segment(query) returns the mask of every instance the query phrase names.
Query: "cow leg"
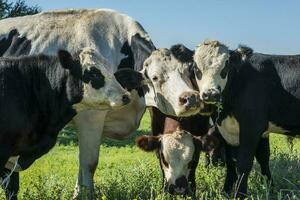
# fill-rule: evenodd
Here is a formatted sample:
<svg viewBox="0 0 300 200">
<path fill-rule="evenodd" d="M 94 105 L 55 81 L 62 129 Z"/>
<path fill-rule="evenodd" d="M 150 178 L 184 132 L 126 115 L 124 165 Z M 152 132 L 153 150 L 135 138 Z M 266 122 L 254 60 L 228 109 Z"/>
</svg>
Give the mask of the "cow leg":
<svg viewBox="0 0 300 200">
<path fill-rule="evenodd" d="M 17 172 L 12 172 L 11 174 L 11 170 L 5 169 L 1 171 L 1 177 L 2 181 L 6 180 L 6 181 L 1 183 L 2 188 L 5 190 L 6 199 L 9 200 L 17 200 L 17 196 L 19 189 L 19 173 Z M 8 177 L 6 176 L 11 175 Z M 7 181 L 9 182 L 6 182 Z"/>
<path fill-rule="evenodd" d="M 269 167 L 270 149 L 269 141 L 269 137 L 265 138 L 261 138 L 258 144 L 256 151 L 256 159 L 259 164 L 260 164 L 261 170 L 262 175 L 267 177 L 268 181 L 272 184 L 270 168 Z"/>
<path fill-rule="evenodd" d="M 234 158 L 233 153 L 233 147 L 225 143 L 224 145 L 225 147 L 225 157 L 226 167 L 227 169 L 225 181 L 223 191 L 229 196 L 232 191 L 232 189 L 234 184 L 237 179 L 237 176 L 235 163 L 233 159 Z"/>
<path fill-rule="evenodd" d="M 104 124 L 104 120 L 107 112 L 88 110 L 90 111 L 84 111 L 79 113 L 75 118 L 75 122 L 79 130 L 79 160 L 80 164 L 77 182 L 73 198 L 76 199 L 94 199 L 94 185 L 93 178 L 98 162 L 99 156 L 99 152 L 101 140 Z"/>
<path fill-rule="evenodd" d="M 237 171 L 238 177 L 235 188 L 235 198 L 239 198 L 244 199 L 247 195 L 247 189 L 248 177 L 252 168 L 255 154 L 256 153 L 256 149 L 260 140 L 262 133 L 267 129 L 267 124 L 263 119 L 259 119 L 259 114 L 250 111 L 248 116 L 240 120 L 240 139 L 239 137 L 240 144 L 238 148 L 237 157 Z M 254 119 L 258 118 L 258 120 Z"/>
<path fill-rule="evenodd" d="M 219 143 L 219 146 L 214 151 L 211 157 L 211 161 L 213 165 L 214 166 L 221 165 L 219 166 L 224 166 L 225 164 L 225 143 L 226 143 L 224 139 L 221 135 L 217 127 L 213 133 L 213 137 L 214 136 L 218 139 Z"/>
<path fill-rule="evenodd" d="M 195 175 L 197 167 L 199 162 L 200 154 L 200 150 L 197 152 L 195 152 L 195 157 L 193 158 L 194 160 L 192 164 L 191 170 L 188 177 L 188 183 L 190 184 L 191 192 L 193 196 L 196 194 L 196 181 L 195 183 L 196 178 Z"/>
</svg>

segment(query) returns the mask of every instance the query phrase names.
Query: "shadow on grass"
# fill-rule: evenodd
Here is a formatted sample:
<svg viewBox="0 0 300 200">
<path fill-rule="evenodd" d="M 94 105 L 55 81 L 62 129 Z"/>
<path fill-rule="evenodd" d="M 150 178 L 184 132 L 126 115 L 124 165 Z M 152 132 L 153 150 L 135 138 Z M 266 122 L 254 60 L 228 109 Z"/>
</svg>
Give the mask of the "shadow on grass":
<svg viewBox="0 0 300 200">
<path fill-rule="evenodd" d="M 67 126 L 61 131 L 58 137 L 57 144 L 60 145 L 68 146 L 72 145 L 73 146 L 77 146 L 78 144 L 78 131 L 75 127 L 71 126 Z M 135 139 L 140 135 L 145 134 L 149 134 L 149 131 L 143 130 L 138 130 L 128 138 L 124 140 L 117 140 L 106 138 L 104 138 L 101 144 L 108 147 L 123 147 L 127 146 L 131 147 L 135 146 Z"/>
</svg>

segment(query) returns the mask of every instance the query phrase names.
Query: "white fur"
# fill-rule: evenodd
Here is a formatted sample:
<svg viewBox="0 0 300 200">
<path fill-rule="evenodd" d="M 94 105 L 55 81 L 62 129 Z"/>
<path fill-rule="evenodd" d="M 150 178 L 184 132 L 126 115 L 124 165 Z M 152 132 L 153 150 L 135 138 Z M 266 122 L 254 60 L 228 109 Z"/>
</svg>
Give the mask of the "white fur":
<svg viewBox="0 0 300 200">
<path fill-rule="evenodd" d="M 220 92 L 222 92 L 227 82 L 227 77 L 224 79 L 221 78 L 220 74 L 222 70 L 225 66 L 226 61 L 229 59 L 229 48 L 222 44 L 217 41 L 206 41 L 197 47 L 195 51 L 194 60 L 196 63 L 198 68 L 202 73 L 202 77 L 200 80 L 196 80 L 199 88 L 200 94 L 201 99 L 203 95 L 209 89 L 219 90 L 218 86 L 222 87 Z"/>
<path fill-rule="evenodd" d="M 161 145 L 163 155 L 164 155 L 166 161 L 169 165 L 168 167 L 164 166 L 163 165 L 163 169 L 165 174 L 166 181 L 170 184 L 175 184 L 176 179 L 180 178 L 181 176 L 185 176 L 188 180 L 188 177 L 190 170 L 188 170 L 188 165 L 192 160 L 195 149 L 194 143 L 193 140 L 193 136 L 189 133 L 187 133 L 182 131 L 178 131 L 171 134 L 166 134 L 162 135 L 161 141 L 162 147 Z"/>
<path fill-rule="evenodd" d="M 169 115 L 180 116 L 189 116 L 198 113 L 200 109 L 200 106 L 191 108 L 187 110 L 184 106 L 180 105 L 179 101 L 179 97 L 185 92 L 194 92 L 189 76 L 188 66 L 180 62 L 173 56 L 169 50 L 165 49 L 159 49 L 151 53 L 149 59 L 148 57 L 144 63 L 144 68 L 142 73 L 146 72 L 149 78 L 149 82 L 152 82 L 148 86 L 149 92 L 145 96 L 147 106 L 153 106 L 158 108 L 164 113 Z M 152 80 L 155 76 L 158 80 Z"/>
<path fill-rule="evenodd" d="M 239 124 L 236 119 L 235 117 L 227 116 L 221 123 L 221 125 L 218 125 L 218 128 L 221 134 L 228 144 L 235 146 L 238 146 L 239 144 Z"/>
<path fill-rule="evenodd" d="M 222 121 L 220 127 L 218 124 L 218 128 L 221 134 L 227 143 L 234 146 L 239 146 L 239 141 L 240 129 L 239 124 L 236 119 L 235 117 L 228 116 Z M 269 135 L 269 133 L 283 133 L 287 132 L 286 130 L 281 127 L 277 126 L 271 122 L 268 123 L 268 128 L 262 135 L 262 137 L 268 137 Z"/>
</svg>

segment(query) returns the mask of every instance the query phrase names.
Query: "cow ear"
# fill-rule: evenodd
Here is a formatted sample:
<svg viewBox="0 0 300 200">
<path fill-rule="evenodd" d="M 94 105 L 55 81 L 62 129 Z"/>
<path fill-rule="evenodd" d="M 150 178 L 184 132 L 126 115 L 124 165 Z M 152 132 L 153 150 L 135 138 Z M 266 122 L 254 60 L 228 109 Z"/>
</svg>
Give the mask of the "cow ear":
<svg viewBox="0 0 300 200">
<path fill-rule="evenodd" d="M 143 65 L 143 62 L 150 56 L 151 52 L 155 50 L 155 47 L 151 40 L 149 38 L 145 38 L 143 37 L 138 33 L 131 37 L 131 42 L 130 46 L 133 53 L 135 69 L 141 69 Z"/>
<path fill-rule="evenodd" d="M 173 45 L 170 49 L 170 50 L 176 59 L 182 62 L 183 62 L 187 63 L 185 62 L 192 63 L 193 61 L 193 59 L 194 51 L 191 50 L 186 47 L 182 44 L 175 44 L 177 45 Z"/>
<path fill-rule="evenodd" d="M 211 154 L 215 151 L 214 150 L 218 148 L 219 144 L 219 142 L 217 138 L 213 136 L 209 135 L 204 135 L 206 136 L 194 136 L 194 140 L 197 146 L 198 145 L 199 145 L 202 151 L 207 152 Z"/>
<path fill-rule="evenodd" d="M 242 61 L 245 62 L 253 55 L 253 49 L 244 45 L 239 45 L 239 46 L 236 50 L 240 55 Z"/>
<path fill-rule="evenodd" d="M 68 69 L 72 69 L 73 65 L 74 65 L 74 61 L 73 58 L 69 52 L 65 50 L 59 50 L 58 53 L 58 57 L 61 64 L 63 68 Z"/>
<path fill-rule="evenodd" d="M 250 48 L 245 46 L 241 46 L 241 44 L 236 50 L 232 51 L 230 51 L 230 55 L 228 63 L 231 66 L 237 69 L 238 70 L 240 70 L 240 67 L 250 59 L 253 54 L 253 50 Z"/>
<path fill-rule="evenodd" d="M 119 83 L 120 83 L 122 87 L 127 89 L 129 90 L 136 89 L 141 87 L 144 79 L 142 73 L 141 73 L 130 68 L 123 68 L 114 73 L 114 75 Z"/>
<path fill-rule="evenodd" d="M 148 136 L 144 135 L 139 137 L 136 139 L 136 145 L 143 150 L 147 152 L 153 151 L 159 148 L 160 146 L 160 137 L 158 136 Z"/>
</svg>

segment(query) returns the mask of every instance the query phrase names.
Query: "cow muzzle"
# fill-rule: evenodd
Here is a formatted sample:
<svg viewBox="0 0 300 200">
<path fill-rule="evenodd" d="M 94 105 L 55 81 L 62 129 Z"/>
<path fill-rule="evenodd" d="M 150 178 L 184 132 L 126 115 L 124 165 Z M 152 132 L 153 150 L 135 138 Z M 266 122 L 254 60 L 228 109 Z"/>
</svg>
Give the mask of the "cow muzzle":
<svg viewBox="0 0 300 200">
<path fill-rule="evenodd" d="M 221 100 L 221 92 L 217 89 L 209 89 L 205 91 L 204 91 L 201 96 L 201 98 L 205 103 L 210 104 L 215 104 L 220 102 Z"/>
<path fill-rule="evenodd" d="M 167 188 L 168 193 L 172 194 L 173 195 L 187 195 L 188 193 L 188 182 L 185 176 L 181 176 L 180 178 L 176 179 L 175 184 L 173 184 L 169 185 L 168 190 Z"/>
<path fill-rule="evenodd" d="M 189 111 L 198 109 L 200 106 L 200 97 L 198 92 L 185 92 L 181 94 L 179 98 L 179 106 L 183 108 L 182 110 L 185 112 L 189 112 Z"/>
</svg>

